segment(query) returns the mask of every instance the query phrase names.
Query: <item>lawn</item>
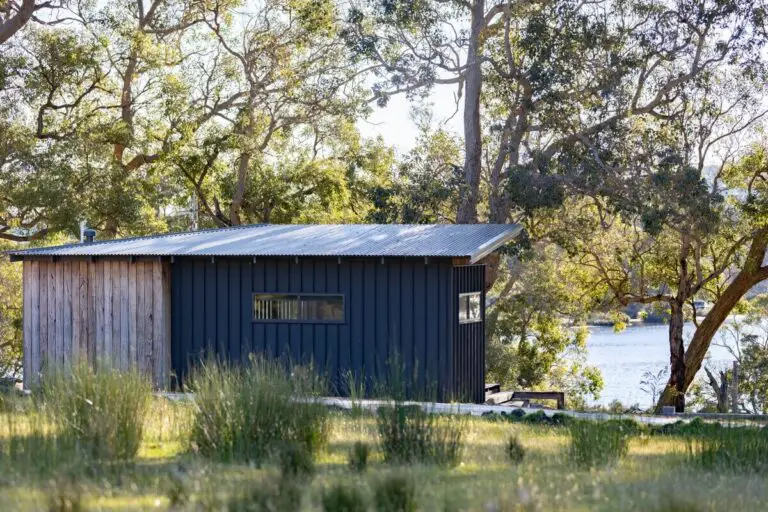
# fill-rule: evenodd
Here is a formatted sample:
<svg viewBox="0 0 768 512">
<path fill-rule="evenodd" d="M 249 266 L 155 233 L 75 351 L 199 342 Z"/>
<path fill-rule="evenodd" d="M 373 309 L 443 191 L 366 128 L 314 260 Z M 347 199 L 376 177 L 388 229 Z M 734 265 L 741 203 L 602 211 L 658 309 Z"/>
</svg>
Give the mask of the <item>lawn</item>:
<svg viewBox="0 0 768 512">
<path fill-rule="evenodd" d="M 762 510 L 768 502 L 768 479 L 762 474 L 691 467 L 686 456 L 686 441 L 682 436 L 632 435 L 627 454 L 621 461 L 598 469 L 578 469 L 569 458 L 570 432 L 568 427 L 467 418 L 464 449 L 458 466 L 450 468 L 414 465 L 407 467 L 384 463 L 377 445 L 376 419 L 368 415 L 332 412 L 329 443 L 317 456 L 315 473 L 298 484 L 303 510 L 323 510 L 323 495 L 335 484 L 354 486 L 370 501 L 375 485 L 391 475 L 404 475 L 413 485 L 419 510 L 607 510 L 678 511 L 726 510 L 730 512 Z M 70 509 L 101 510 L 208 510 L 239 509 L 232 498 L 278 485 L 277 468 L 268 464 L 261 468 L 245 464 L 211 462 L 198 455 L 186 440 L 192 424 L 192 407 L 188 404 L 153 398 L 137 458 L 130 466 L 90 471 L 86 468 L 62 465 L 53 470 L 32 471 L 16 463 L 15 467 L 7 454 L 1 454 L 0 502 L 3 510 L 65 510 Z M 29 430 L 31 399 L 7 407 L 0 417 L 2 436 L 20 435 Z M 348 468 L 348 454 L 357 440 L 373 447 L 367 470 L 358 474 Z M 525 455 L 519 464 L 510 464 L 506 449 L 510 436 L 517 436 Z"/>
</svg>

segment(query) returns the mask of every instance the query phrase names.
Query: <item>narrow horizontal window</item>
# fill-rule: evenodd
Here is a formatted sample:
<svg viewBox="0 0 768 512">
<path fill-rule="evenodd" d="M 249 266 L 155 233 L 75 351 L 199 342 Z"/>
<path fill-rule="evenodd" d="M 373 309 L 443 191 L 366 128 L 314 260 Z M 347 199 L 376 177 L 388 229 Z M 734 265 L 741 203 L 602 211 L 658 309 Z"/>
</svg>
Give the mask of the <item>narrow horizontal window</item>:
<svg viewBox="0 0 768 512">
<path fill-rule="evenodd" d="M 472 292 L 459 294 L 459 323 L 482 322 L 481 299 L 481 292 Z"/>
<path fill-rule="evenodd" d="M 307 322 L 344 322 L 344 302 L 343 295 L 291 294 L 253 294 L 253 309 L 254 321 L 284 321 Z"/>
</svg>

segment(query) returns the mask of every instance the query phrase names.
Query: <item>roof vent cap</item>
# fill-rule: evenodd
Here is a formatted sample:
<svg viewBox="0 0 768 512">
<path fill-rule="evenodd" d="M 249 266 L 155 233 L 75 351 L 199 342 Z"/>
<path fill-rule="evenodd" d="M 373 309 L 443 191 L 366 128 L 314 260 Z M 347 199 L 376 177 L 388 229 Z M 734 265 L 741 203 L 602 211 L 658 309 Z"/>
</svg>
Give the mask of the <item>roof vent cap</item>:
<svg viewBox="0 0 768 512">
<path fill-rule="evenodd" d="M 96 231 L 94 229 L 88 228 L 83 231 L 84 239 L 84 243 L 88 244 L 93 243 L 94 239 L 96 235 Z"/>
</svg>

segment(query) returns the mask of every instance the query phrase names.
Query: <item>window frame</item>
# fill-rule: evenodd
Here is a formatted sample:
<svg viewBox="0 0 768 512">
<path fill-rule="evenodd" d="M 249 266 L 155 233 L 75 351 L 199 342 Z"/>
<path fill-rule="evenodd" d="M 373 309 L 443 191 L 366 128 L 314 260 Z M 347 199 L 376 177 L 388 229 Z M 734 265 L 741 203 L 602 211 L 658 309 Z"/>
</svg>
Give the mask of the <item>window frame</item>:
<svg viewBox="0 0 768 512">
<path fill-rule="evenodd" d="M 483 300 L 483 291 L 473 291 L 471 292 L 463 292 L 458 294 L 457 318 L 459 325 L 478 323 L 482 323 L 484 321 Z M 476 318 L 469 318 L 469 301 L 467 301 L 467 319 L 462 320 L 461 317 L 462 299 L 466 297 L 471 297 L 473 296 L 478 296 L 480 303 L 480 315 Z"/>
<path fill-rule="evenodd" d="M 252 323 L 276 324 L 280 323 L 291 324 L 331 324 L 336 325 L 345 324 L 347 319 L 346 296 L 342 293 L 303 292 L 282 292 L 276 291 L 272 292 L 262 291 L 252 292 L 251 301 L 251 311 Z M 276 295 L 293 296 L 298 297 L 300 301 L 302 297 L 340 297 L 342 302 L 342 320 L 319 320 L 297 319 L 261 319 L 255 318 L 255 300 L 258 295 Z"/>
</svg>

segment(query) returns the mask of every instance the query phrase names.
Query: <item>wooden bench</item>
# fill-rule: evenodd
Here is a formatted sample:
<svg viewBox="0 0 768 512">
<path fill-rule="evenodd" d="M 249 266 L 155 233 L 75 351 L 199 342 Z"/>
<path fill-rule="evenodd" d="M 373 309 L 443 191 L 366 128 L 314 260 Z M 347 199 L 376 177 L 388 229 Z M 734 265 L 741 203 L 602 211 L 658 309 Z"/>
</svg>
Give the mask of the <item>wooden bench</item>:
<svg viewBox="0 0 768 512">
<path fill-rule="evenodd" d="M 512 393 L 511 400 L 519 400 L 523 401 L 525 407 L 529 405 L 530 400 L 555 400 L 557 404 L 557 409 L 562 411 L 565 407 L 565 397 L 564 392 L 542 391 L 516 391 Z"/>
<path fill-rule="evenodd" d="M 522 407 L 528 407 L 531 400 L 555 400 L 557 404 L 557 409 L 561 410 L 565 408 L 565 397 L 564 392 L 544 391 L 501 391 L 501 386 L 495 383 L 485 384 L 485 404 L 494 405 L 500 405 L 515 401 L 522 402 Z"/>
</svg>

